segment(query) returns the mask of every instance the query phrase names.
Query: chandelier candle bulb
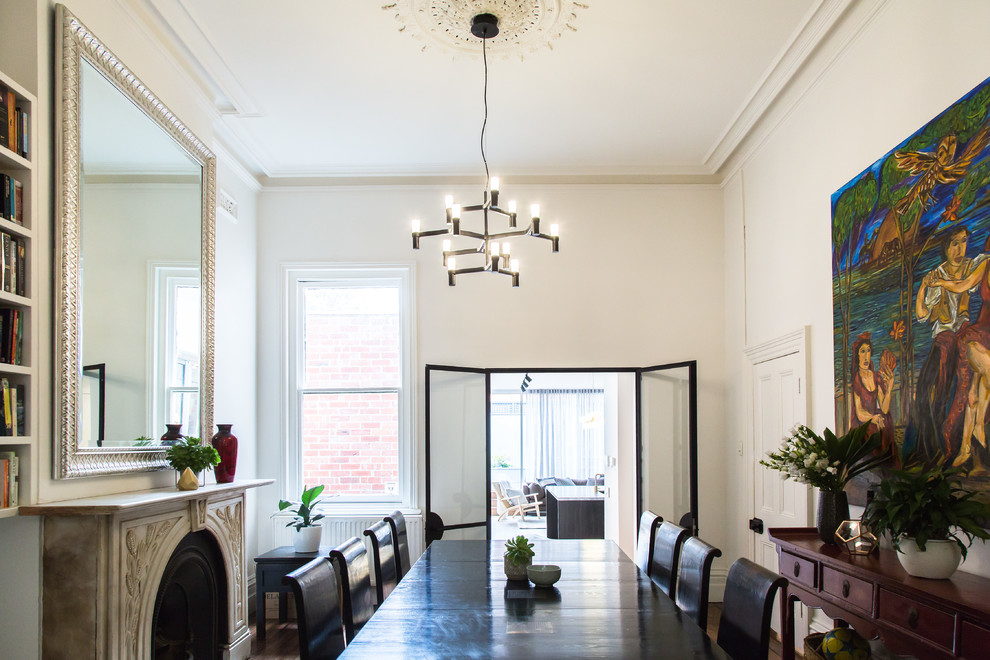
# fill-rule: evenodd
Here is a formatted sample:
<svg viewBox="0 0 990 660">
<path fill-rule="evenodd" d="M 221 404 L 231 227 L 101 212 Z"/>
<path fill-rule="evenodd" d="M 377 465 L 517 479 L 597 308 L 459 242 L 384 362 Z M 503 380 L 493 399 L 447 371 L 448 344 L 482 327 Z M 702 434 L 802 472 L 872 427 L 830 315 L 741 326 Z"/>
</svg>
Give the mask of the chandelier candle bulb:
<svg viewBox="0 0 990 660">
<path fill-rule="evenodd" d="M 510 270 L 513 272 L 518 273 L 519 269 L 519 260 L 515 258 L 514 258 L 510 260 Z"/>
<path fill-rule="evenodd" d="M 497 258 L 500 254 L 500 244 L 497 242 L 491 242 L 491 254 Z"/>
<path fill-rule="evenodd" d="M 559 224 L 553 223 L 550 226 L 550 236 L 553 237 L 558 237 Z"/>
<path fill-rule="evenodd" d="M 450 239 L 444 239 L 442 242 L 442 250 L 445 252 L 449 252 L 451 249 L 451 243 Z"/>
<path fill-rule="evenodd" d="M 496 193 L 499 191 L 500 182 L 498 177 L 491 177 L 490 188 L 491 192 Z"/>
<path fill-rule="evenodd" d="M 539 220 L 540 208 L 539 204 L 532 204 L 530 208 L 531 210 L 531 216 L 533 220 Z"/>
<path fill-rule="evenodd" d="M 420 226 L 420 220 L 416 219 L 411 220 L 412 227 L 412 231 L 415 235 L 420 233 L 421 224 Z"/>
<path fill-rule="evenodd" d="M 454 271 L 456 268 L 456 258 L 454 257 L 448 257 L 447 260 L 447 267 L 449 271 Z"/>
<path fill-rule="evenodd" d="M 450 209 L 452 209 L 453 203 L 453 199 L 454 199 L 452 195 L 446 195 L 444 199 L 445 199 L 445 208 L 449 210 Z"/>
<path fill-rule="evenodd" d="M 502 253 L 505 257 L 509 257 L 510 253 L 510 243 L 507 242 L 502 244 L 501 249 Z"/>
</svg>

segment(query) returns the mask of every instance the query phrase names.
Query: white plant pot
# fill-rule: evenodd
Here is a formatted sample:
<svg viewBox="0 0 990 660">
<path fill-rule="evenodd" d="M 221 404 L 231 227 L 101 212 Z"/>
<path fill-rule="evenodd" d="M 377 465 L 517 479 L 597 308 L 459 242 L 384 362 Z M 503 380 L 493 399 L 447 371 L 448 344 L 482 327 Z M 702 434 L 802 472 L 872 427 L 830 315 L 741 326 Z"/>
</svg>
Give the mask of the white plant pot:
<svg viewBox="0 0 990 660">
<path fill-rule="evenodd" d="M 322 526 L 318 525 L 308 527 L 304 527 L 297 529 L 293 544 L 295 553 L 314 553 L 318 552 L 322 535 Z"/>
<path fill-rule="evenodd" d="M 900 551 L 896 554 L 904 570 L 911 576 L 932 579 L 945 579 L 950 577 L 957 569 L 961 561 L 961 551 L 955 541 L 949 540 L 927 540 L 925 551 L 921 551 L 913 538 L 905 537 L 900 542 Z"/>
</svg>

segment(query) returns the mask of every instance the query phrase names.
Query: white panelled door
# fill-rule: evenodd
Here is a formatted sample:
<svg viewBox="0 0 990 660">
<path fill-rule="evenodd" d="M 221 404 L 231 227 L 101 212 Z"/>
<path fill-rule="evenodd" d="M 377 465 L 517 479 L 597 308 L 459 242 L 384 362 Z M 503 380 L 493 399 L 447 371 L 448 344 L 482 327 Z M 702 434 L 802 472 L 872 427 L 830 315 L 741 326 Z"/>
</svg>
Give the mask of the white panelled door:
<svg viewBox="0 0 990 660">
<path fill-rule="evenodd" d="M 771 571 L 778 572 L 778 561 L 776 547 L 769 539 L 766 530 L 775 527 L 805 527 L 809 525 L 809 487 L 792 480 L 782 480 L 780 472 L 767 469 L 756 462 L 768 452 L 779 449 L 782 440 L 793 426 L 806 423 L 807 418 L 804 370 L 804 354 L 797 352 L 760 362 L 753 366 L 754 474 L 754 517 L 763 521 L 763 533 L 753 532 L 753 556 L 755 561 Z M 796 624 L 797 639 L 802 639 L 808 628 L 803 616 Z M 779 617 L 773 616 L 774 628 L 778 627 Z"/>
</svg>

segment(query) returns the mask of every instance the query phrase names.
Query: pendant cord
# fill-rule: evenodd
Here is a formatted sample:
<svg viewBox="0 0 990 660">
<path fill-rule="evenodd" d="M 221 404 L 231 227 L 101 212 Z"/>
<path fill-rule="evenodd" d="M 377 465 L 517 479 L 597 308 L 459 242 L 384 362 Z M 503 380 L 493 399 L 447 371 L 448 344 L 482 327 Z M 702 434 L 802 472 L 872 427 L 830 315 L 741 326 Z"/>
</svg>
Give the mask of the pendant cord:
<svg viewBox="0 0 990 660">
<path fill-rule="evenodd" d="M 483 51 L 484 73 L 484 90 L 483 94 L 484 106 L 484 119 L 481 134 L 480 147 L 486 174 L 486 183 L 485 190 L 488 191 L 490 186 L 490 174 L 485 152 L 485 133 L 488 117 L 487 87 L 488 81 L 488 70 L 486 52 L 486 37 L 482 38 Z"/>
</svg>

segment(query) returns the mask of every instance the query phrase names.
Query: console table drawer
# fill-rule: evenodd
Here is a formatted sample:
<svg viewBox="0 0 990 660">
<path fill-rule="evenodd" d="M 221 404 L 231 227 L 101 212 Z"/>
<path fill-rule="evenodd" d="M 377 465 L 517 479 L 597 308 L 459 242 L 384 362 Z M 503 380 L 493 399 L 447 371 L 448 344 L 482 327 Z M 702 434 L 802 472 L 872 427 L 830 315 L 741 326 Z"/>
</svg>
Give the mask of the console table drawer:
<svg viewBox="0 0 990 660">
<path fill-rule="evenodd" d="M 963 621 L 961 625 L 960 656 L 963 658 L 973 659 L 985 657 L 990 649 L 990 629 L 984 627 L 968 621 Z"/>
<path fill-rule="evenodd" d="M 867 614 L 872 614 L 873 608 L 873 583 L 854 577 L 833 569 L 828 566 L 822 566 L 822 591 L 831 595 L 844 599 L 847 604 L 858 609 Z"/>
<path fill-rule="evenodd" d="M 954 614 L 921 604 L 910 599 L 884 589 L 879 589 L 878 618 L 921 636 L 939 645 L 951 650 L 953 645 L 954 625 Z"/>
<path fill-rule="evenodd" d="M 787 552 L 781 552 L 779 556 L 779 572 L 793 582 L 799 583 L 812 588 L 817 588 L 816 577 L 816 563 L 811 561 Z"/>
</svg>

